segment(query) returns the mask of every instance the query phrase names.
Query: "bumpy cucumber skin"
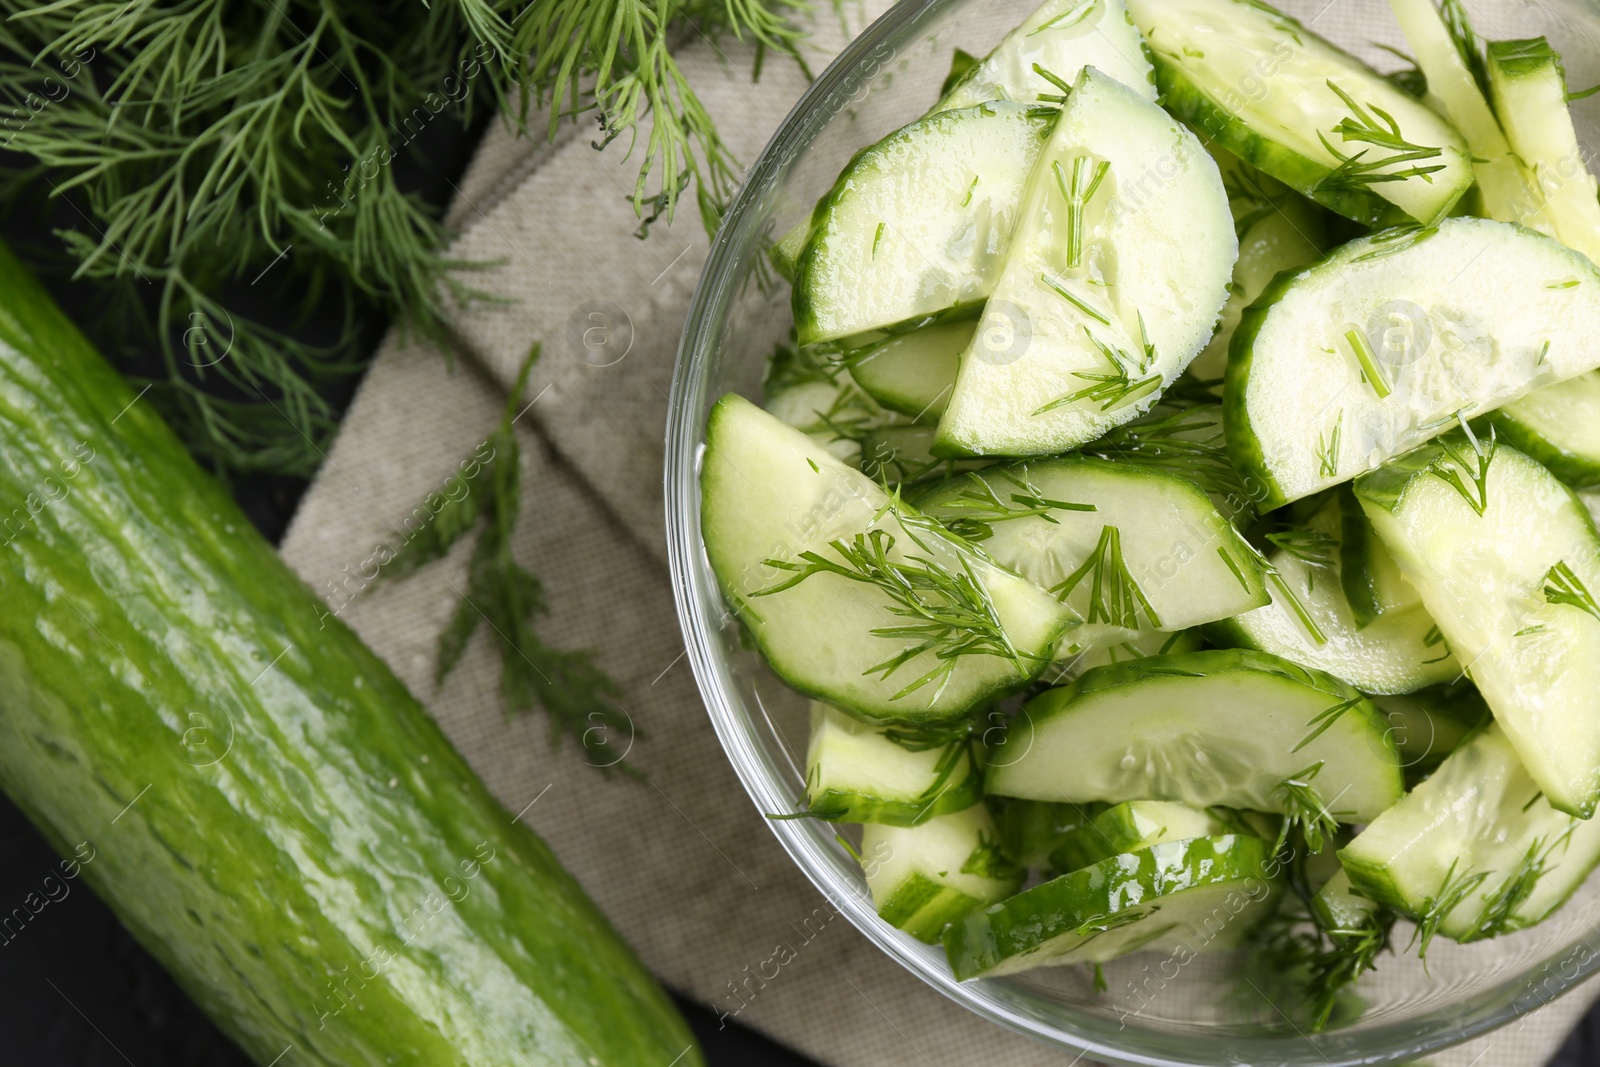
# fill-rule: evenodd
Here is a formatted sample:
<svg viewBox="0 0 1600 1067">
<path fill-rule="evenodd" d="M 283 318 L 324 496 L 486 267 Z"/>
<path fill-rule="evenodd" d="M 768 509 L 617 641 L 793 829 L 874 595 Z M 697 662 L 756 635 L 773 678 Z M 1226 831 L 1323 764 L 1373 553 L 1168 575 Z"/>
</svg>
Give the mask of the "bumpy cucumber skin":
<svg viewBox="0 0 1600 1067">
<path fill-rule="evenodd" d="M 1253 836 L 1231 835 L 1166 843 L 1135 853 L 1123 854 L 1057 878 L 1000 902 L 971 912 L 945 930 L 943 942 L 953 974 L 960 981 L 976 978 L 1047 940 L 1107 921 L 1132 908 L 1144 909 L 1148 901 L 1200 885 L 1237 880 L 1247 891 L 1253 884 L 1262 890 L 1253 900 L 1259 903 L 1272 893 L 1271 844 Z M 1076 897 L 1073 908 L 1062 906 L 1063 895 Z M 1260 918 L 1271 908 L 1259 907 Z"/>
<path fill-rule="evenodd" d="M 1502 408 L 1489 413 L 1481 420 L 1474 420 L 1475 429 L 1486 432 L 1485 423 L 1493 426 L 1501 439 L 1543 465 L 1560 480 L 1577 490 L 1600 485 L 1600 457 L 1581 454 L 1561 447 L 1542 434 L 1518 420 L 1510 410 Z"/>
<path fill-rule="evenodd" d="M 331 1065 L 617 1065 L 702 1061 L 673 1007 L 547 848 L 490 796 L 403 684 L 283 564 L 220 487 L 196 466 L 164 423 L 90 347 L 10 253 L 0 248 L 0 457 L 0 499 L 7 507 L 62 490 L 0 548 L 0 784 L 63 855 L 87 841 L 97 853 L 84 878 L 219 1025 L 262 1065 L 292 1049 L 288 1062 Z"/>
</svg>

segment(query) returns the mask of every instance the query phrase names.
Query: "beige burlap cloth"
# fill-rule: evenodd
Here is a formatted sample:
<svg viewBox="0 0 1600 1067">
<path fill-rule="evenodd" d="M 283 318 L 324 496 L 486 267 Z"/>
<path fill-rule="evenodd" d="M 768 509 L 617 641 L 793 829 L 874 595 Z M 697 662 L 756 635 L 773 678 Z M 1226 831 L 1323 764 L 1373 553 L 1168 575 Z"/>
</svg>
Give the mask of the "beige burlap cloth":
<svg viewBox="0 0 1600 1067">
<path fill-rule="evenodd" d="M 438 352 L 394 334 L 385 341 L 282 547 L 285 558 L 418 694 L 492 791 L 544 837 L 655 973 L 667 984 L 825 1063 L 845 1067 L 1067 1064 L 1066 1057 L 970 1014 L 905 972 L 833 911 L 780 848 L 724 758 L 686 664 L 665 563 L 662 476 L 666 396 L 686 308 L 709 245 L 691 208 L 643 242 L 625 205 L 637 161 L 591 149 L 592 125 L 566 126 L 553 145 L 516 138 L 496 124 L 463 179 L 449 216 L 458 228 L 455 255 L 500 262 L 473 281 L 516 302 L 463 311 L 454 368 Z M 432 685 L 435 643 L 465 582 L 466 545 L 405 581 L 363 590 L 375 546 L 396 540 L 415 506 L 447 481 L 499 418 L 508 382 L 536 339 L 546 346 L 528 395 L 539 399 L 519 422 L 525 452 L 523 508 L 515 551 L 544 579 L 553 611 L 542 632 L 560 646 L 593 648 L 626 691 L 625 706 L 645 735 L 631 754 L 648 781 L 603 778 L 571 745 L 553 750 L 541 715 L 507 719 L 498 696 L 498 661 L 483 631 L 442 690 Z M 793 65 L 770 61 L 753 87 L 748 49 L 691 37 L 680 58 L 742 162 L 752 161 L 807 84 Z M 1433 1058 L 1440 1065 L 1530 1065 L 1544 1062 L 1589 1001 L 1581 992 L 1557 1001 L 1514 1026 Z M 599 367 L 568 340 L 597 299 L 621 308 L 631 322 L 631 347 L 616 365 Z M 873 1 L 840 17 L 822 4 L 810 46 L 815 70 L 888 3 Z M 1326 19 L 1371 17 L 1371 0 L 1341 0 Z"/>
</svg>

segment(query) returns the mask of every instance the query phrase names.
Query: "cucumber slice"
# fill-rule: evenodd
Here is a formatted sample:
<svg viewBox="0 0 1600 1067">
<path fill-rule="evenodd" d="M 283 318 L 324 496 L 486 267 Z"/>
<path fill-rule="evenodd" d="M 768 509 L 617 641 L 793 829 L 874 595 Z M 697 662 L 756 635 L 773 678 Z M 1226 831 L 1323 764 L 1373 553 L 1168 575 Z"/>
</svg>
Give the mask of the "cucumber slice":
<svg viewBox="0 0 1600 1067">
<path fill-rule="evenodd" d="M 1215 334 L 1189 367 L 1189 373 L 1202 381 L 1219 382 L 1226 372 L 1229 345 L 1243 312 L 1281 272 L 1302 266 L 1319 258 L 1329 238 L 1317 208 L 1291 191 L 1235 221 L 1239 239 L 1239 255 L 1233 270 L 1229 293 Z"/>
<path fill-rule="evenodd" d="M 920 422 L 937 422 L 943 413 L 953 388 L 961 354 L 970 343 L 976 327 L 976 321 L 933 324 L 885 339 L 849 361 L 850 372 L 861 389 L 886 408 L 910 416 Z"/>
<path fill-rule="evenodd" d="M 811 706 L 811 729 L 807 758 L 805 803 L 810 816 L 836 821 L 910 826 L 978 803 L 982 796 L 981 777 L 969 743 L 963 740 L 941 745 L 926 746 L 896 742 L 880 728 L 871 726 L 826 703 L 814 701 Z"/>
<path fill-rule="evenodd" d="M 1069 686 L 1049 691 L 1026 704 L 992 757 L 985 789 L 1000 795 L 1055 801 L 1162 799 L 1286 814 L 1304 814 L 1304 798 L 1313 793 L 1326 800 L 1326 812 L 1344 822 L 1369 821 L 1401 796 L 1400 762 L 1382 715 L 1362 694 L 1332 677 L 1257 651 L 1217 650 L 1141 660 L 1091 671 Z M 1300 782 L 1317 767 L 1308 790 L 1285 788 L 1286 783 Z"/>
<path fill-rule="evenodd" d="M 1381 907 L 1378 903 L 1356 892 L 1347 871 L 1340 869 L 1333 874 L 1314 895 L 1309 903 L 1314 919 L 1322 929 L 1332 931 L 1359 931 L 1372 923 Z"/>
<path fill-rule="evenodd" d="M 1015 973 L 1042 966 L 1105 961 L 1146 948 L 1184 952 L 1183 961 L 1206 948 L 1232 947 L 1254 925 L 1272 913 L 1279 887 L 1270 844 L 1253 836 L 1227 835 L 1164 843 L 1066 874 L 1005 900 L 970 913 L 947 929 L 943 941 L 952 971 L 958 980 Z"/>
<path fill-rule="evenodd" d="M 1436 766 L 1459 746 L 1473 731 L 1490 720 L 1489 709 L 1474 686 L 1463 679 L 1454 683 L 1430 687 L 1411 694 L 1373 695 L 1371 699 L 1389 721 L 1393 738 L 1402 761 L 1408 771 L 1421 772 Z"/>
<path fill-rule="evenodd" d="M 1049 865 L 1051 853 L 1073 834 L 1084 827 L 1099 811 L 1101 806 L 1093 803 L 1082 804 L 1054 803 L 1018 799 L 1005 801 L 997 819 L 1001 841 L 1007 854 L 1027 868 L 1042 869 Z"/>
<path fill-rule="evenodd" d="M 815 210 L 811 234 L 797 264 L 791 301 L 798 337 L 802 344 L 847 337 L 984 300 L 992 289 L 1028 175 L 1041 150 L 1056 111 L 998 102 L 929 115 L 913 122 L 857 154 Z"/>
<path fill-rule="evenodd" d="M 946 926 L 974 909 L 1012 894 L 1020 884 L 1022 873 L 1000 850 L 994 820 L 982 804 L 910 827 L 870 823 L 863 827 L 861 853 L 867 882 L 880 918 L 923 941 L 935 943 Z"/>
<path fill-rule="evenodd" d="M 1023 23 L 1010 32 L 992 52 L 958 79 L 946 92 L 936 110 L 966 107 L 992 100 L 1010 100 L 1026 104 L 1059 104 L 1066 87 L 1075 82 L 1083 68 L 1090 65 L 1153 102 L 1157 99 L 1154 75 L 1141 38 L 1121 0 L 1045 0 Z"/>
<path fill-rule="evenodd" d="M 1099 635 L 1099 643 L 1078 641 L 1076 631 L 1064 641 L 1053 664 L 1041 677 L 1051 685 L 1058 685 L 1078 677 L 1094 668 L 1162 655 L 1179 654 L 1199 650 L 1203 644 L 1203 634 L 1199 628 L 1169 632 L 1143 628 L 1130 635 L 1106 632 Z"/>
<path fill-rule="evenodd" d="M 1390 0 L 1391 6 L 1412 49 L 1431 98 L 1460 133 L 1471 151 L 1475 178 L 1485 215 L 1498 221 L 1517 222 L 1539 228 L 1538 196 L 1531 190 L 1526 172 L 1514 154 L 1473 72 L 1467 66 L 1453 36 L 1432 0 Z M 1458 4 L 1453 16 L 1464 20 L 1465 14 Z"/>
<path fill-rule="evenodd" d="M 769 259 L 780 276 L 792 282 L 794 280 L 800 256 L 809 240 L 812 230 L 812 218 L 810 214 L 785 233 L 769 250 Z"/>
<path fill-rule="evenodd" d="M 1461 136 L 1444 120 L 1360 62 L 1258 0 L 1131 0 L 1128 6 L 1151 48 L 1164 105 L 1207 138 L 1306 196 L 1362 224 L 1377 227 L 1413 220 L 1428 225 L 1445 216 L 1474 181 L 1470 157 Z M 1370 137 L 1393 139 L 1405 147 L 1390 147 Z"/>
<path fill-rule="evenodd" d="M 1593 370 L 1600 361 L 1600 272 L 1585 257 L 1544 236 L 1510 224 L 1454 217 L 1429 230 L 1394 230 L 1347 243 L 1310 269 L 1280 278 L 1246 311 L 1230 352 L 1225 403 L 1228 448 L 1248 487 L 1259 488 L 1264 510 L 1352 478 L 1468 419 L 1542 387 Z"/>
<path fill-rule="evenodd" d="M 1600 612 L 1590 591 L 1600 591 L 1600 538 L 1589 515 L 1573 494 L 1538 463 L 1493 439 L 1474 443 L 1459 431 L 1357 480 L 1355 490 L 1373 525 L 1419 593 L 1451 647 L 1464 664 L 1533 777 L 1556 808 L 1588 819 L 1600 798 Z"/>
<path fill-rule="evenodd" d="M 1086 622 L 1067 639 L 1072 646 L 1112 645 L 1135 638 L 1141 629 L 1180 630 L 1268 603 L 1264 578 L 1255 553 L 1197 485 L 1176 475 L 1100 459 L 1074 456 L 972 471 L 926 490 L 914 498 L 917 508 L 970 540 L 978 541 L 990 557 L 1061 598 Z"/>
<path fill-rule="evenodd" d="M 936 434 L 935 427 L 924 425 L 893 425 L 874 428 L 865 432 L 861 440 L 860 467 L 872 481 L 902 486 L 910 492 L 918 487 L 926 487 L 965 472 L 993 465 L 994 461 L 979 458 L 947 459 L 934 456 L 931 451 Z"/>
<path fill-rule="evenodd" d="M 950 455 L 1032 455 L 1058 453 L 1088 442 L 1145 411 L 1204 346 L 1223 304 L 1237 245 L 1217 167 L 1189 131 L 1137 93 L 1091 68 L 1080 75 L 1026 187 L 1012 241 L 971 346 L 963 356 L 953 395 L 940 423 L 940 448 Z"/>
<path fill-rule="evenodd" d="M 1600 485 L 1600 373 L 1591 372 L 1536 390 L 1490 413 L 1488 419 L 1506 441 L 1545 466 L 1560 479 L 1576 489 Z"/>
<path fill-rule="evenodd" d="M 703 537 L 724 595 L 776 672 L 799 691 L 874 719 L 911 722 L 956 719 L 982 700 L 1013 690 L 1045 667 L 1060 635 L 1073 621 L 1070 609 L 1028 581 L 1003 570 L 942 533 L 941 529 L 803 435 L 736 395 L 728 394 L 711 410 L 701 476 Z M 854 575 L 876 574 L 885 581 L 858 580 L 822 568 L 835 566 Z M 852 565 L 840 549 L 872 556 Z M 973 630 L 940 623 L 953 617 Z"/>
<path fill-rule="evenodd" d="M 1455 752 L 1398 804 L 1375 820 L 1339 853 L 1355 889 L 1418 920 L 1422 931 L 1421 953 L 1435 932 L 1462 943 L 1532 926 L 1560 907 L 1600 860 L 1600 820 L 1580 820 L 1553 808 L 1526 771 L 1500 725 L 1490 724 Z"/>
<path fill-rule="evenodd" d="M 1342 516 L 1339 550 L 1340 583 L 1358 627 L 1366 627 L 1386 613 L 1400 613 L 1421 605 L 1420 594 L 1404 576 L 1396 562 L 1376 534 L 1347 485 L 1337 489 L 1337 506 Z"/>
<path fill-rule="evenodd" d="M 1530 39 L 1487 43 L 1486 65 L 1494 107 L 1512 149 L 1531 173 L 1532 184 L 1540 199 L 1538 211 L 1560 241 L 1600 262 L 1600 192 L 1580 148 L 1567 102 L 1567 88 L 1560 58 L 1543 37 Z"/>
<path fill-rule="evenodd" d="M 1050 865 L 1059 872 L 1075 871 L 1125 853 L 1138 852 L 1162 843 L 1200 837 L 1218 836 L 1243 831 L 1218 811 L 1198 808 L 1179 802 L 1142 800 L 1117 804 L 1096 815 L 1086 826 L 1066 839 L 1050 856 Z"/>
<path fill-rule="evenodd" d="M 1405 610 L 1390 611 L 1366 627 L 1359 626 L 1341 583 L 1339 534 L 1343 523 L 1340 497 L 1331 494 L 1316 501 L 1319 506 L 1299 526 L 1273 535 L 1282 547 L 1276 547 L 1267 555 L 1278 576 L 1272 583 L 1273 604 L 1206 628 L 1213 644 L 1258 649 L 1333 675 L 1368 694 L 1410 692 L 1457 678 L 1462 670 L 1420 602 Z"/>
</svg>

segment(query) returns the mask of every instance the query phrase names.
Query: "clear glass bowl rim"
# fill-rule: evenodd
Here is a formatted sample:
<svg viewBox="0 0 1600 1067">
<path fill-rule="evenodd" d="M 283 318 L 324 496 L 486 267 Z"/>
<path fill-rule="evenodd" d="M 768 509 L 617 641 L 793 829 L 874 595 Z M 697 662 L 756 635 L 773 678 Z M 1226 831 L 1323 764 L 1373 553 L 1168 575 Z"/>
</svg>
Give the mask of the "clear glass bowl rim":
<svg viewBox="0 0 1600 1067">
<path fill-rule="evenodd" d="M 852 40 L 799 98 L 758 157 L 719 227 L 691 301 L 671 382 L 666 433 L 664 488 L 669 565 L 677 613 L 694 675 L 719 741 L 759 814 L 793 808 L 795 792 L 777 762 L 761 747 L 751 719 L 739 701 L 716 635 L 724 608 L 701 543 L 699 473 L 710 371 L 722 312 L 735 297 L 746 259 L 762 254 L 756 238 L 782 174 L 832 116 L 826 105 L 849 95 L 876 74 L 883 48 L 909 38 L 933 14 L 975 0 L 901 0 Z M 1229 1035 L 1228 1045 L 1252 1058 L 1204 1061 L 1339 1067 L 1402 1062 L 1447 1048 L 1506 1025 L 1566 994 L 1600 968 L 1600 926 L 1514 976 L 1430 1013 L 1359 1031 L 1333 1031 L 1314 1040 Z M 867 938 L 933 988 L 978 1015 L 1064 1051 L 1130 1067 L 1191 1067 L 1196 1061 L 1138 1048 L 1141 1029 L 1119 1031 L 1126 1040 L 1109 1039 L 1093 1025 L 1074 1026 L 1025 1005 L 994 981 L 957 982 L 938 956 L 878 919 L 870 899 L 843 874 L 836 855 L 797 820 L 761 819 L 816 888 Z M 1199 1031 L 1181 1035 L 1190 1043 L 1205 1039 Z M 1568 967 L 1568 959 L 1586 947 L 1583 960 Z"/>
</svg>

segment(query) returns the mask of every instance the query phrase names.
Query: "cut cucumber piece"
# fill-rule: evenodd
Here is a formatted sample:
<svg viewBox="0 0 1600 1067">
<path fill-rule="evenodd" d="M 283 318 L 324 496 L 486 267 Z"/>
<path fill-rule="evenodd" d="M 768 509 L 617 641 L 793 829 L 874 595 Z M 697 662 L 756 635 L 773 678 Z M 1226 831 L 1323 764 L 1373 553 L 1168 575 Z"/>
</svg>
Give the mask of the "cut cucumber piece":
<svg viewBox="0 0 1600 1067">
<path fill-rule="evenodd" d="M 1350 242 L 1307 270 L 1279 278 L 1244 315 L 1230 353 L 1225 400 L 1227 441 L 1233 461 L 1265 510 L 1349 479 L 1459 424 L 1544 386 L 1593 370 L 1600 361 L 1600 272 L 1585 257 L 1547 237 L 1510 224 L 1454 217 L 1429 230 L 1393 230 Z"/>
<path fill-rule="evenodd" d="M 1073 834 L 1084 827 L 1102 807 L 1097 804 L 1061 804 L 1027 800 L 998 798 L 995 802 L 1004 804 L 997 818 L 1001 840 L 1007 854 L 1024 867 L 1041 870 L 1049 865 L 1051 853 Z"/>
<path fill-rule="evenodd" d="M 920 422 L 937 422 L 944 412 L 953 388 L 961 354 L 970 343 L 977 324 L 975 320 L 952 323 L 937 323 L 887 338 L 849 361 L 850 372 L 859 386 L 885 408 L 910 416 Z"/>
<path fill-rule="evenodd" d="M 940 448 L 949 455 L 1034 455 L 1058 453 L 1088 442 L 1145 411 L 1205 345 L 1225 299 L 1237 244 L 1218 170 L 1193 135 L 1154 104 L 1090 67 L 1081 74 L 1029 179 L 1012 241 L 971 345 L 963 356 L 953 395 L 940 423 Z"/>
<path fill-rule="evenodd" d="M 1378 227 L 1413 220 L 1428 225 L 1445 216 L 1474 181 L 1470 157 L 1462 137 L 1444 120 L 1354 58 L 1258 0 L 1132 0 L 1127 4 L 1152 51 L 1164 105 L 1205 137 L 1311 199 L 1367 226 Z"/>
<path fill-rule="evenodd" d="M 1081 627 L 1066 638 L 1058 651 L 1056 660 L 1040 679 L 1054 686 L 1077 678 L 1091 669 L 1161 655 L 1179 654 L 1199 650 L 1203 644 L 1203 633 L 1197 628 L 1169 632 L 1143 628 L 1131 635 L 1106 631 L 1096 635 L 1099 643 L 1079 641 L 1076 633 L 1088 627 Z"/>
<path fill-rule="evenodd" d="M 982 804 L 910 827 L 870 823 L 863 827 L 861 853 L 866 877 L 879 917 L 924 942 L 937 942 L 944 928 L 975 908 L 1010 895 L 1020 885 L 1022 871 L 1001 852 L 994 820 Z"/>
<path fill-rule="evenodd" d="M 1322 672 L 1308 670 L 1268 654 L 1239 650 L 1214 650 L 1142 660 L 1093 670 L 1067 687 L 1050 690 L 1026 704 L 993 755 L 985 789 L 1000 795 L 1055 801 L 1162 799 L 1286 814 L 1300 811 L 1285 781 L 1301 781 L 1317 767 L 1310 789 L 1325 801 L 1328 812 L 1342 822 L 1369 821 L 1401 796 L 1400 761 L 1381 713 L 1355 689 Z"/>
<path fill-rule="evenodd" d="M 1490 724 L 1445 760 L 1435 772 L 1338 852 L 1355 889 L 1423 923 L 1423 953 L 1434 930 L 1458 942 L 1469 942 L 1534 925 L 1560 907 L 1600 860 L 1600 820 L 1581 820 L 1552 808 L 1530 776 L 1499 725 Z"/>
<path fill-rule="evenodd" d="M 804 344 L 847 337 L 985 300 L 992 289 L 1028 175 L 1048 135 L 1056 111 L 998 102 L 929 115 L 913 122 L 857 154 L 816 208 L 811 234 L 796 266 L 792 302 L 798 338 Z"/>
<path fill-rule="evenodd" d="M 1492 412 L 1488 417 L 1503 439 L 1539 462 L 1574 489 L 1600 485 L 1600 373 L 1591 372 L 1534 391 Z"/>
<path fill-rule="evenodd" d="M 1364 628 L 1385 614 L 1407 611 L 1422 604 L 1420 595 L 1404 576 L 1396 562 L 1373 530 L 1362 509 L 1347 485 L 1337 489 L 1337 507 L 1342 516 L 1339 550 L 1340 584 L 1358 626 Z"/>
<path fill-rule="evenodd" d="M 1339 539 L 1342 523 L 1341 499 L 1330 493 L 1295 527 L 1274 535 L 1280 544 L 1267 554 L 1278 576 L 1268 583 L 1274 597 L 1271 605 L 1207 627 L 1207 633 L 1214 644 L 1258 649 L 1333 675 L 1365 693 L 1407 693 L 1456 678 L 1462 670 L 1419 601 L 1410 608 L 1388 612 L 1367 627 L 1360 627 L 1343 590 Z"/>
<path fill-rule="evenodd" d="M 812 217 L 809 213 L 805 219 L 793 226 L 772 246 L 768 253 L 771 262 L 780 276 L 792 282 L 795 276 L 799 258 L 809 240 L 812 229 Z"/>
<path fill-rule="evenodd" d="M 701 480 L 703 541 L 725 597 L 777 673 L 798 690 L 873 719 L 912 722 L 958 718 L 979 702 L 1022 685 L 1047 665 L 1061 632 L 1074 622 L 1070 608 L 1028 581 L 999 568 L 943 534 L 936 523 L 891 500 L 883 489 L 805 436 L 734 394 L 719 399 L 709 417 Z M 833 568 L 882 580 L 860 580 L 826 569 Z M 942 624 L 954 616 L 971 631 Z"/>
<path fill-rule="evenodd" d="M 1135 638 L 1141 629 L 1176 631 L 1238 613 L 1269 602 L 1257 556 L 1196 483 L 1172 474 L 1095 458 L 1073 456 L 990 468 L 965 474 L 920 493 L 914 500 L 919 510 L 980 545 L 991 558 L 1059 597 L 1086 622 L 1064 642 L 1067 648 L 1112 645 Z"/>
<path fill-rule="evenodd" d="M 1600 540 L 1590 516 L 1569 490 L 1537 462 L 1492 439 L 1474 442 L 1458 431 L 1358 479 L 1354 488 L 1373 525 L 1423 599 L 1424 604 L 1483 695 L 1532 776 L 1556 808 L 1588 819 L 1600 798 L 1600 613 L 1591 591 L 1600 592 Z"/>
<path fill-rule="evenodd" d="M 1117 804 L 1096 815 L 1086 826 L 1066 839 L 1050 856 L 1050 865 L 1059 872 L 1075 871 L 1125 853 L 1137 852 L 1165 842 L 1243 832 L 1235 823 L 1225 818 L 1220 810 L 1201 809 L 1180 802 L 1141 800 Z"/>
<path fill-rule="evenodd" d="M 883 426 L 866 431 L 861 440 L 860 467 L 872 481 L 902 486 L 910 491 L 946 480 L 959 474 L 993 465 L 995 461 L 980 458 L 946 459 L 934 456 L 931 451 L 936 434 L 934 426 L 920 425 Z"/>
<path fill-rule="evenodd" d="M 1243 312 L 1281 272 L 1302 266 L 1319 258 L 1328 239 L 1319 211 L 1297 194 L 1288 192 L 1235 222 L 1239 238 L 1239 255 L 1233 271 L 1228 298 L 1215 334 L 1189 368 L 1189 373 L 1203 381 L 1218 382 L 1225 376 L 1230 343 Z"/>
<path fill-rule="evenodd" d="M 1270 843 L 1252 836 L 1226 835 L 1165 843 L 1066 874 L 986 908 L 968 913 L 946 931 L 943 941 L 951 968 L 957 980 L 1012 974 L 1042 966 L 1110 960 L 1145 948 L 1182 952 L 1181 962 L 1208 948 L 1233 947 L 1252 926 L 1272 913 L 1278 890 Z"/>
<path fill-rule="evenodd" d="M 936 110 L 966 107 L 992 100 L 1009 100 L 1027 104 L 1059 104 L 1066 86 L 1074 83 L 1085 66 L 1092 66 L 1153 102 L 1157 99 L 1154 75 L 1141 38 L 1121 0 L 1045 0 L 1023 23 L 1010 32 L 992 52 L 958 79 L 946 92 Z"/>
<path fill-rule="evenodd" d="M 1392 739 L 1408 772 L 1420 772 L 1436 766 L 1456 749 L 1471 732 L 1490 720 L 1489 709 L 1474 685 L 1463 679 L 1453 683 L 1430 687 L 1411 694 L 1374 695 L 1370 698 L 1390 722 Z"/>
<path fill-rule="evenodd" d="M 1310 907 L 1318 926 L 1327 931 L 1356 932 L 1372 923 L 1382 905 L 1355 892 L 1347 870 L 1339 869 L 1327 880 L 1311 899 Z"/>
<path fill-rule="evenodd" d="M 896 742 L 880 728 L 865 723 L 828 704 L 815 700 L 811 706 L 811 729 L 807 757 L 805 806 L 811 816 L 832 821 L 910 826 L 978 803 L 982 796 L 981 777 L 969 741 L 930 746 Z"/>
<path fill-rule="evenodd" d="M 1494 106 L 1512 149 L 1529 170 L 1539 201 L 1539 212 L 1559 240 L 1595 261 L 1600 259 L 1600 193 L 1578 141 L 1567 102 L 1567 88 L 1560 58 L 1543 37 L 1533 39 L 1487 43 L 1486 68 Z"/>
<path fill-rule="evenodd" d="M 1544 228 L 1537 223 L 1539 197 L 1531 191 L 1527 175 L 1513 152 L 1473 72 L 1468 67 L 1450 31 L 1432 0 L 1389 0 L 1426 82 L 1429 96 L 1465 139 L 1473 158 L 1473 169 L 1484 213 L 1492 219 Z M 1463 20 L 1466 14 L 1458 4 L 1453 16 Z"/>
</svg>

